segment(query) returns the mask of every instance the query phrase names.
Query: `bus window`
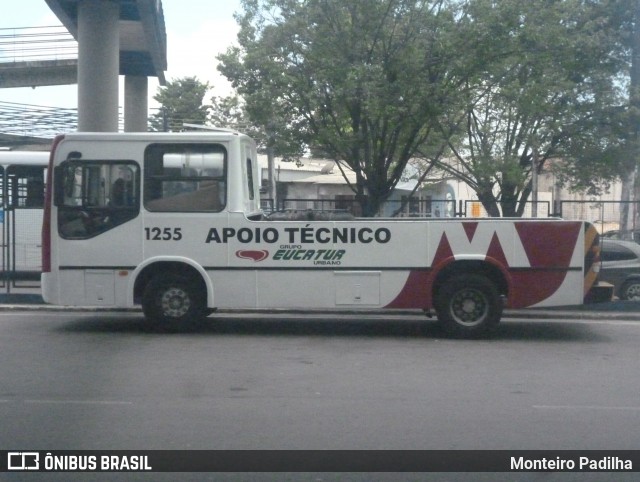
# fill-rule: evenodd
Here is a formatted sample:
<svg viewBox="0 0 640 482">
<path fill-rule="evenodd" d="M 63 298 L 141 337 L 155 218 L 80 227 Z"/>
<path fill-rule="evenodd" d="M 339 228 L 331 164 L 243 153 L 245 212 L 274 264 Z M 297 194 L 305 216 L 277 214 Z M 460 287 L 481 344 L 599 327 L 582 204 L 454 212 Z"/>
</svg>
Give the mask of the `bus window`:
<svg viewBox="0 0 640 482">
<path fill-rule="evenodd" d="M 252 162 L 251 158 L 247 158 L 246 161 L 246 169 L 247 173 L 246 177 L 247 177 L 249 199 L 254 201 L 255 197 L 254 186 L 252 166 Z"/>
<path fill-rule="evenodd" d="M 46 167 L 42 166 L 16 165 L 9 165 L 6 171 L 7 175 L 7 200 L 6 198 L 7 205 L 13 208 L 42 208 L 44 205 L 44 194 Z"/>
<path fill-rule="evenodd" d="M 215 144 L 150 144 L 145 151 L 145 173 L 144 206 L 148 211 L 171 212 L 220 212 L 226 207 L 226 167 L 227 153 L 223 146 Z"/>
<path fill-rule="evenodd" d="M 62 237 L 68 239 L 84 239 L 93 237 L 136 217 L 139 212 L 139 167 L 131 161 L 104 161 L 70 160 L 62 163 L 55 171 L 54 182 L 55 203 L 58 208 L 58 229 Z"/>
</svg>

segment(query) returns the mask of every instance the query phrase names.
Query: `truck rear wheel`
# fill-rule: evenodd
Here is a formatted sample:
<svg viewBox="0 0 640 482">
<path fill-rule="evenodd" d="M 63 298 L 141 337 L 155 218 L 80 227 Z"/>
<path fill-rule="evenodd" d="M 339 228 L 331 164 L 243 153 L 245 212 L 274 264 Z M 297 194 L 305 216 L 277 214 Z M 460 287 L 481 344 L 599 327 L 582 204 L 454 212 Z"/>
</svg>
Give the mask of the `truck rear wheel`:
<svg viewBox="0 0 640 482">
<path fill-rule="evenodd" d="M 499 323 L 502 312 L 502 300 L 494 283 L 483 275 L 475 274 L 455 275 L 446 280 L 443 286 L 438 290 L 434 303 L 438 319 L 445 331 L 450 335 L 458 337 L 477 337 L 487 334 Z"/>
<path fill-rule="evenodd" d="M 164 328 L 177 328 L 200 322 L 207 314 L 206 300 L 206 292 L 195 282 L 186 277 L 174 275 L 164 275 L 152 279 L 145 288 L 142 300 L 142 306 L 145 317 L 153 325 Z"/>
</svg>

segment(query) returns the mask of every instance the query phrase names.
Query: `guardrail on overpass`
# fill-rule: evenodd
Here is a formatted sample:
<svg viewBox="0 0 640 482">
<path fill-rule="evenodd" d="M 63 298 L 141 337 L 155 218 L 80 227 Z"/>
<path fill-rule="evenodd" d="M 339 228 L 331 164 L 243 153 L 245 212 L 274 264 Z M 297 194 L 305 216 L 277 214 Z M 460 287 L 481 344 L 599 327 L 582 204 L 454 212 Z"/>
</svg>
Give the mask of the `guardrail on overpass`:
<svg viewBox="0 0 640 482">
<path fill-rule="evenodd" d="M 48 26 L 44 27 L 0 28 L 0 88 L 21 87 L 34 87 L 38 86 L 75 84 L 77 82 L 78 48 L 76 41 L 63 26 Z"/>
<path fill-rule="evenodd" d="M 0 63 L 10 63 L 59 60 L 70 60 L 77 59 L 78 53 L 78 48 L 76 40 L 69 33 L 65 27 L 60 26 L 25 27 L 19 28 L 0 28 Z"/>
</svg>

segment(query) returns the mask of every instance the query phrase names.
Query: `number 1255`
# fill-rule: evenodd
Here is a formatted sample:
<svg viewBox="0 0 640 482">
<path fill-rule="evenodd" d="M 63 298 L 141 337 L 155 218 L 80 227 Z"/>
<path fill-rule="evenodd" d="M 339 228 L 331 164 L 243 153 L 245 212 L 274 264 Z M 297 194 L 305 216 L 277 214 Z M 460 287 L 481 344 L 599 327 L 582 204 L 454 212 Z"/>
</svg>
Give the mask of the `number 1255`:
<svg viewBox="0 0 640 482">
<path fill-rule="evenodd" d="M 178 241 L 182 239 L 182 235 L 181 228 L 173 228 L 167 227 L 163 228 L 157 227 L 146 227 L 145 230 L 146 240 L 159 241 Z"/>
</svg>

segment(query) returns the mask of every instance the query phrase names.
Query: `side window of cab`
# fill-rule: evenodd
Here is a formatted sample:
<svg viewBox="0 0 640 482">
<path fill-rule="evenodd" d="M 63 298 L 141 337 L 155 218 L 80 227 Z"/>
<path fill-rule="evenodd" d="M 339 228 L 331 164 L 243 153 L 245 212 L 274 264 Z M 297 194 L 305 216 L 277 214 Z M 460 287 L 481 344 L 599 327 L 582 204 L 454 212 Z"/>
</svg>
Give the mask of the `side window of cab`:
<svg viewBox="0 0 640 482">
<path fill-rule="evenodd" d="M 124 160 L 87 160 L 69 159 L 54 169 L 54 200 L 59 212 L 58 219 L 58 231 L 64 239 L 86 239 L 96 236 L 137 217 L 140 209 L 140 168 L 134 161 Z"/>
<path fill-rule="evenodd" d="M 227 197 L 227 152 L 223 145 L 215 144 L 163 144 L 158 143 L 147 146 L 144 156 L 145 169 L 144 206 L 148 211 L 157 212 L 220 212 L 226 207 Z"/>
</svg>

